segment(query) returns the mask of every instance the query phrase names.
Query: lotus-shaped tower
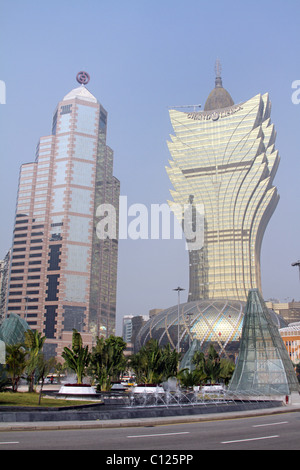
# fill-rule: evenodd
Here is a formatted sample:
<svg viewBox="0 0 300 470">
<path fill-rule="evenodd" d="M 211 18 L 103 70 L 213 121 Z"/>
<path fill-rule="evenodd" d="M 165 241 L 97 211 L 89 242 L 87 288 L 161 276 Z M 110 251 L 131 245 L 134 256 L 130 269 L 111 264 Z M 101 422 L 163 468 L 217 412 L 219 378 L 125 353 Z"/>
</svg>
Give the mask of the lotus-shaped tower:
<svg viewBox="0 0 300 470">
<path fill-rule="evenodd" d="M 261 291 L 260 255 L 263 236 L 269 220 L 277 205 L 279 198 L 273 180 L 279 164 L 279 156 L 275 146 L 276 133 L 270 118 L 271 105 L 268 94 L 259 94 L 244 102 L 235 105 L 229 93 L 223 88 L 219 64 L 216 68 L 215 87 L 208 97 L 203 111 L 185 112 L 174 109 L 170 109 L 170 117 L 174 132 L 168 145 L 172 157 L 166 169 L 174 189 L 170 191 L 174 201 L 169 201 L 170 206 L 192 203 L 195 208 L 204 207 L 204 226 L 203 247 L 188 243 L 189 255 L 190 279 L 188 302 L 203 299 L 231 299 L 246 301 L 249 289 L 257 288 Z"/>
</svg>

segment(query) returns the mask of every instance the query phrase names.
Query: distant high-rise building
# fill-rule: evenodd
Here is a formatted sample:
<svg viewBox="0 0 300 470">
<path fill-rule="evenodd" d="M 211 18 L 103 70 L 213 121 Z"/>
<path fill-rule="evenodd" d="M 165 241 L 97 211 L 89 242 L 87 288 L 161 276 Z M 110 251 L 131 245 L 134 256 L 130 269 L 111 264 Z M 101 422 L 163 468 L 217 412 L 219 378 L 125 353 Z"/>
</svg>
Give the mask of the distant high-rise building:
<svg viewBox="0 0 300 470">
<path fill-rule="evenodd" d="M 52 134 L 41 138 L 37 146 L 35 162 L 21 165 L 17 202 L 9 282 L 9 293 L 6 314 L 15 313 L 26 319 L 30 327 L 39 331 L 47 337 L 45 348 L 48 355 L 60 355 L 63 348 L 71 343 L 72 331 L 75 327 L 81 333 L 85 344 L 92 344 L 92 337 L 115 334 L 118 237 L 103 239 L 97 237 L 97 208 L 102 204 L 109 204 L 114 207 L 118 219 L 120 183 L 113 175 L 113 152 L 106 144 L 107 112 L 83 84 L 68 93 L 58 105 L 53 116 Z"/>
<path fill-rule="evenodd" d="M 132 321 L 133 315 L 125 315 L 123 318 L 122 336 L 124 341 L 127 343 L 131 342 L 132 332 Z"/>
<path fill-rule="evenodd" d="M 10 250 L 9 250 L 4 259 L 0 261 L 0 326 L 5 316 L 5 309 L 7 298 L 8 277 L 9 273 L 10 255 L 11 255 Z"/>
<path fill-rule="evenodd" d="M 261 291 L 260 253 L 264 233 L 269 220 L 275 209 L 279 198 L 276 188 L 272 184 L 279 162 L 278 152 L 274 149 L 276 133 L 270 118 L 271 105 L 268 94 L 259 94 L 247 101 L 235 105 L 229 93 L 223 88 L 219 63 L 217 63 L 215 87 L 207 98 L 203 111 L 183 112 L 176 109 L 170 110 L 170 118 L 175 133 L 168 144 L 172 159 L 167 171 L 174 188 L 171 192 L 173 199 L 170 205 L 192 204 L 196 211 L 197 206 L 204 208 L 204 237 L 203 246 L 193 249 L 193 243 L 189 243 L 189 264 L 190 280 L 188 301 L 204 299 L 230 299 L 246 301 L 249 289 L 257 288 Z"/>
<path fill-rule="evenodd" d="M 293 300 L 289 302 L 282 302 L 269 300 L 267 301 L 266 302 L 266 306 L 274 311 L 279 315 L 281 315 L 284 320 L 289 324 L 290 323 L 300 322 L 300 301 L 297 301 Z"/>
</svg>

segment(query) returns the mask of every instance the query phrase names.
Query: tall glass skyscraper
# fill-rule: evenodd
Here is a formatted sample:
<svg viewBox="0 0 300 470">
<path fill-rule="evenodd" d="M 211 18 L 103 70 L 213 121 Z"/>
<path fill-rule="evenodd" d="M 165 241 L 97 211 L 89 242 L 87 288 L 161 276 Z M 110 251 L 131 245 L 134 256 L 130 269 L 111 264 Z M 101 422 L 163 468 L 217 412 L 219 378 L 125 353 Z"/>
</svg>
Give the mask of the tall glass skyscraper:
<svg viewBox="0 0 300 470">
<path fill-rule="evenodd" d="M 202 248 L 193 249 L 189 243 L 189 264 L 190 280 L 188 301 L 203 299 L 231 299 L 246 301 L 249 289 L 258 288 L 261 292 L 260 252 L 265 229 L 279 199 L 276 188 L 272 184 L 279 162 L 278 152 L 275 148 L 275 130 L 270 118 L 271 105 L 268 94 L 258 94 L 249 100 L 236 105 L 229 93 L 223 88 L 219 63 L 216 70 L 215 87 L 208 97 L 203 111 L 183 112 L 176 109 L 170 110 L 170 118 L 175 133 L 168 144 L 172 159 L 167 170 L 171 182 L 174 188 L 171 192 L 173 200 L 170 204 L 188 204 L 191 200 L 195 207 L 200 204 L 204 206 L 204 243 Z"/>
<path fill-rule="evenodd" d="M 96 211 L 100 204 L 111 204 L 118 215 L 120 183 L 113 175 L 113 152 L 106 144 L 107 112 L 83 84 L 68 93 L 58 105 L 53 116 L 52 134 L 41 138 L 37 146 L 35 162 L 21 165 L 17 202 L 6 314 L 15 313 L 26 319 L 30 327 L 47 335 L 46 350 L 48 355 L 60 355 L 63 347 L 70 344 L 73 327 L 81 332 L 85 344 L 92 344 L 92 337 L 113 334 L 115 329 L 118 239 L 99 239 L 96 230 L 97 222 Z"/>
</svg>

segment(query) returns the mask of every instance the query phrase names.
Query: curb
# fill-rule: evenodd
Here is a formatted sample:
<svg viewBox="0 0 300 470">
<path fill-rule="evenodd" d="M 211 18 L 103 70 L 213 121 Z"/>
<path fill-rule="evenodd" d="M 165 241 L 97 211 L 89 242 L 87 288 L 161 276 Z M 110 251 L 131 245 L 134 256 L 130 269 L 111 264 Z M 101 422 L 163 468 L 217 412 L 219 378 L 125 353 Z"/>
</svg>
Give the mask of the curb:
<svg viewBox="0 0 300 470">
<path fill-rule="evenodd" d="M 201 422 L 238 419 L 248 417 L 272 415 L 285 413 L 296 412 L 300 412 L 300 406 L 286 406 L 285 407 L 233 412 L 227 412 L 216 414 L 188 415 L 182 416 L 160 417 L 154 418 L 137 418 L 133 419 L 84 421 L 43 422 L 35 422 L 29 423 L 25 422 L 15 423 L 0 423 L 0 432 L 17 431 L 31 431 L 81 429 L 96 429 L 128 427 L 142 427 L 175 424 L 194 423 Z"/>
</svg>

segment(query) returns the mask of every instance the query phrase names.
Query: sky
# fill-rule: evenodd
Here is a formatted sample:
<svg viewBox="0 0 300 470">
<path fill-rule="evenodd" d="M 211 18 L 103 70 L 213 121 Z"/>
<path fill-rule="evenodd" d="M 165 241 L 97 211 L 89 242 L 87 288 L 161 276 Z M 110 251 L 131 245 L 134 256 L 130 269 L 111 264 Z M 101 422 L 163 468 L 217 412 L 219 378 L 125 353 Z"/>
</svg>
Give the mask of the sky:
<svg viewBox="0 0 300 470">
<path fill-rule="evenodd" d="M 36 145 L 40 137 L 51 134 L 52 116 L 57 104 L 69 91 L 78 86 L 75 75 L 82 70 L 87 71 L 91 78 L 87 87 L 108 111 L 108 125 L 107 144 L 114 150 L 114 175 L 121 181 L 121 195 L 127 197 L 128 206 L 138 203 L 150 208 L 151 204 L 164 204 L 170 197 L 171 186 L 165 169 L 170 158 L 167 143 L 172 132 L 168 111 L 171 106 L 203 104 L 214 85 L 214 66 L 217 58 L 221 60 L 223 85 L 230 93 L 235 103 L 246 101 L 259 93 L 269 93 L 272 104 L 271 117 L 277 132 L 276 144 L 281 160 L 274 182 L 280 195 L 280 202 L 268 225 L 263 241 L 261 258 L 262 286 L 264 299 L 275 298 L 283 301 L 300 300 L 299 269 L 290 265 L 300 258 L 299 234 L 300 230 L 299 206 L 300 200 L 300 157 L 299 144 L 300 104 L 291 99 L 296 90 L 292 88 L 293 82 L 300 81 L 299 36 L 300 0 L 216 0 L 212 2 L 201 0 L 55 0 L 49 2 L 42 0 L 0 0 L 0 65 L 0 79 L 6 86 L 5 100 L 0 95 L 0 198 L 1 204 L 0 259 L 4 257 L 11 245 L 20 164 L 34 160 Z M 181 301 L 186 301 L 188 290 L 188 254 L 183 240 L 124 240 L 119 241 L 117 316 L 117 334 L 124 315 L 147 315 L 150 309 L 168 307 L 177 303 L 177 293 L 172 290 L 179 285 L 186 290 L 181 295 Z"/>
</svg>

